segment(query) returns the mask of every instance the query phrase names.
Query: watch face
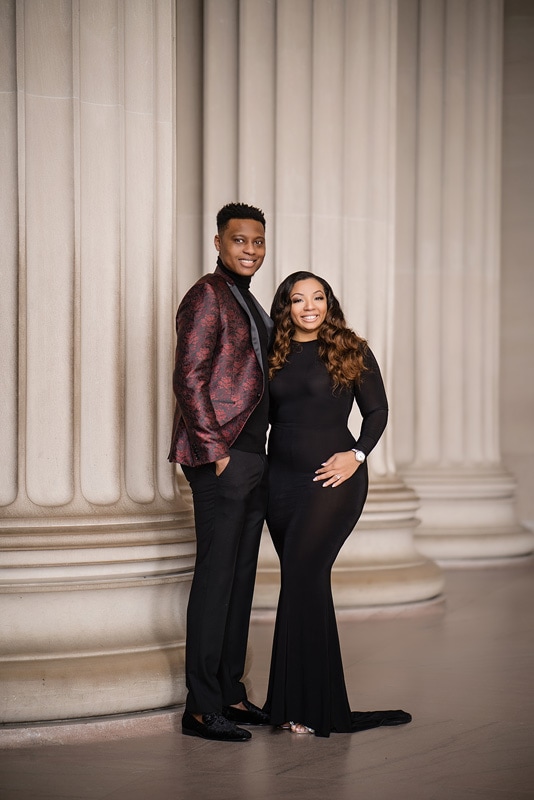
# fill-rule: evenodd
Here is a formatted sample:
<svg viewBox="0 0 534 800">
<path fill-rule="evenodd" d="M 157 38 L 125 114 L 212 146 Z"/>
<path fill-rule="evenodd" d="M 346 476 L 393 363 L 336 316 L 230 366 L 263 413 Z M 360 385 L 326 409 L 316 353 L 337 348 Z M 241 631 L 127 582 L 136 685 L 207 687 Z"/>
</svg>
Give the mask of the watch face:
<svg viewBox="0 0 534 800">
<path fill-rule="evenodd" d="M 357 461 L 361 462 L 361 463 L 365 461 L 365 455 L 364 453 L 360 451 L 356 451 L 355 453 L 355 457 Z"/>
</svg>

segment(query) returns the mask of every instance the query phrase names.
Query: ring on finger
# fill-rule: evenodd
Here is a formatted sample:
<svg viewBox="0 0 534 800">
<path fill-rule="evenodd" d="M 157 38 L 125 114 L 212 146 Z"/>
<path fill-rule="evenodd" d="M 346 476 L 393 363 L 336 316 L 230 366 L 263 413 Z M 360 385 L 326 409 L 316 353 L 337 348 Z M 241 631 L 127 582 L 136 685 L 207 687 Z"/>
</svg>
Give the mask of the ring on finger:
<svg viewBox="0 0 534 800">
<path fill-rule="evenodd" d="M 335 476 L 337 480 L 340 480 L 341 478 L 342 477 L 338 474 L 335 475 Z"/>
</svg>

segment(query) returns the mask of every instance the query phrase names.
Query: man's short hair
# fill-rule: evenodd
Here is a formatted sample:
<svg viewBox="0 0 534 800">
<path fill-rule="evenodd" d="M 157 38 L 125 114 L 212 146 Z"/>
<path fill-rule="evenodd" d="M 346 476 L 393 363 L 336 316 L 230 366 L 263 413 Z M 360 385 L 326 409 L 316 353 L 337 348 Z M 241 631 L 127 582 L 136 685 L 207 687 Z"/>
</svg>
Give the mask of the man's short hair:
<svg viewBox="0 0 534 800">
<path fill-rule="evenodd" d="M 218 234 L 222 234 L 231 219 L 251 219 L 260 222 L 265 229 L 266 225 L 265 217 L 263 211 L 259 208 L 242 203 L 228 203 L 220 209 L 216 218 Z"/>
</svg>

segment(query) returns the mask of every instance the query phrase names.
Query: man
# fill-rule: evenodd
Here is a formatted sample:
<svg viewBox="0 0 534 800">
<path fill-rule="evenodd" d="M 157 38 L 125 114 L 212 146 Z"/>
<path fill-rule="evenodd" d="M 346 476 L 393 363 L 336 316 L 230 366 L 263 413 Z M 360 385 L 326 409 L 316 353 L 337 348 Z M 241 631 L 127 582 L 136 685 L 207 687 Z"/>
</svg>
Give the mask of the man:
<svg viewBox="0 0 534 800">
<path fill-rule="evenodd" d="M 272 321 L 249 291 L 251 277 L 261 268 L 265 255 L 265 217 L 260 209 L 237 202 L 224 206 L 217 215 L 217 234 L 213 242 L 219 255 L 215 272 L 199 279 L 182 300 L 176 317 L 177 343 L 173 383 L 177 402 L 169 460 L 180 463 L 192 490 L 197 544 L 195 571 L 187 610 L 186 679 L 188 694 L 181 727 L 184 734 L 226 741 L 247 741 L 252 734 L 235 724 L 268 725 L 269 716 L 248 700 L 241 678 L 244 672 L 248 632 L 260 539 L 266 511 L 267 493 L 267 468 L 265 445 L 268 424 L 267 353 Z"/>
</svg>

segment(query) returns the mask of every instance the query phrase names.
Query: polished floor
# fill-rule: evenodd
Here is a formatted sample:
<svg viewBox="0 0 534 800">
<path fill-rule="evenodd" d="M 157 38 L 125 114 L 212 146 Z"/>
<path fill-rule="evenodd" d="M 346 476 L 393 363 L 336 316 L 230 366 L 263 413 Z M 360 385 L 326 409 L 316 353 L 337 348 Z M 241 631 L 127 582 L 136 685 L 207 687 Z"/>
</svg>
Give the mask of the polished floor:
<svg viewBox="0 0 534 800">
<path fill-rule="evenodd" d="M 114 740 L 12 747 L 0 751 L 0 800 L 293 800 L 516 800 L 534 799 L 534 561 L 499 567 L 446 571 L 447 600 L 418 612 L 343 616 L 339 624 L 349 693 L 354 709 L 403 708 L 414 714 L 412 724 L 320 739 L 267 729 L 255 729 L 252 741 L 242 744 L 216 743 L 182 736 L 178 730 Z M 272 622 L 262 621 L 251 626 L 253 699 L 260 703 L 265 691 Z"/>
</svg>

